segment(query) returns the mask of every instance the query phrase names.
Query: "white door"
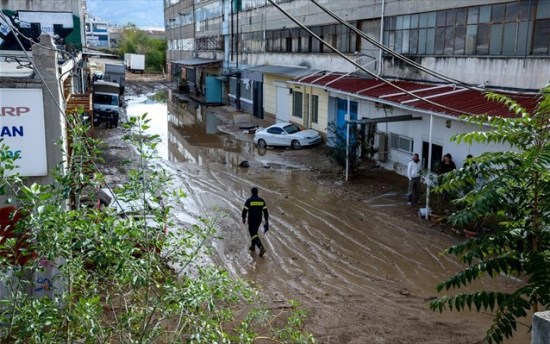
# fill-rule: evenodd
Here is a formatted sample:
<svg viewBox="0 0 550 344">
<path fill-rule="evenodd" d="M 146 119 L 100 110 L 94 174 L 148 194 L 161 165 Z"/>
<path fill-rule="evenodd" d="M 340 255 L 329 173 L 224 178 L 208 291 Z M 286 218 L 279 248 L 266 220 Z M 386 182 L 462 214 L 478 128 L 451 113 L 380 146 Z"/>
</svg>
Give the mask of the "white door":
<svg viewBox="0 0 550 344">
<path fill-rule="evenodd" d="M 290 103 L 289 89 L 285 87 L 276 86 L 276 122 L 289 122 L 290 116 Z"/>
</svg>

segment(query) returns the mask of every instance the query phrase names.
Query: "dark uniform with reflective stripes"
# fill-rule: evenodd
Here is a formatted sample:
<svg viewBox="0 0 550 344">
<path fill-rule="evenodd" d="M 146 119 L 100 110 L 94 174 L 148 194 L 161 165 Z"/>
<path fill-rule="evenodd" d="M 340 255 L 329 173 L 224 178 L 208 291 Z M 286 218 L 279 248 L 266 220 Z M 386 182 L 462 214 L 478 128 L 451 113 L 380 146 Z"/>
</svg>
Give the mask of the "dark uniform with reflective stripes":
<svg viewBox="0 0 550 344">
<path fill-rule="evenodd" d="M 265 251 L 258 235 L 258 230 L 260 225 L 262 221 L 262 214 L 265 219 L 266 223 L 268 223 L 268 219 L 269 217 L 266 202 L 258 196 L 258 188 L 252 188 L 252 196 L 245 201 L 244 207 L 242 211 L 242 218 L 244 224 L 248 217 L 248 227 L 251 238 L 251 243 L 250 250 L 254 250 L 256 245 L 260 250 L 260 255 L 264 255 Z"/>
</svg>

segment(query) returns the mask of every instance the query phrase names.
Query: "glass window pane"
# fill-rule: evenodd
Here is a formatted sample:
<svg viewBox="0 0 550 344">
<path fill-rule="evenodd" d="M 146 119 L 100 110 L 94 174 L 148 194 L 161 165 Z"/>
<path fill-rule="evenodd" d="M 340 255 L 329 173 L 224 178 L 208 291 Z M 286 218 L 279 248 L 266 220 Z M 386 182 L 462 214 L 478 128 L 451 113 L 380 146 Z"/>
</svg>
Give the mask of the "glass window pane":
<svg viewBox="0 0 550 344">
<path fill-rule="evenodd" d="M 507 23 L 504 25 L 503 44 L 503 52 L 501 52 L 505 55 L 515 55 L 515 51 L 517 32 L 517 26 L 518 26 L 516 22 L 512 22 L 514 23 Z"/>
<path fill-rule="evenodd" d="M 423 13 L 419 15 L 419 28 L 424 28 L 428 26 L 428 13 Z"/>
<path fill-rule="evenodd" d="M 410 27 L 411 29 L 415 29 L 418 28 L 419 15 L 417 14 L 413 14 L 415 15 L 411 15 L 410 23 Z"/>
<path fill-rule="evenodd" d="M 475 54 L 476 52 L 476 43 L 477 29 L 477 25 L 468 25 L 467 27 L 466 34 L 465 53 L 469 55 L 471 54 Z"/>
<path fill-rule="evenodd" d="M 436 25 L 437 27 L 441 27 L 445 26 L 446 11 L 438 11 L 437 14 L 437 20 Z"/>
<path fill-rule="evenodd" d="M 395 34 L 395 51 L 400 53 L 403 51 L 402 48 L 402 32 L 404 31 L 396 31 Z"/>
<path fill-rule="evenodd" d="M 409 39 L 410 31 L 408 30 L 403 30 L 402 35 L 402 53 L 409 53 Z"/>
<path fill-rule="evenodd" d="M 454 26 L 450 26 L 445 29 L 445 41 L 444 54 L 447 55 L 453 55 L 454 51 L 454 46 L 455 28 Z"/>
<path fill-rule="evenodd" d="M 518 19 L 519 15 L 519 9 L 520 11 L 519 3 L 515 2 L 514 2 L 506 4 L 505 22 L 506 21 L 515 21 Z"/>
<path fill-rule="evenodd" d="M 409 43 L 409 53 L 412 54 L 417 54 L 418 42 L 418 30 L 410 30 Z"/>
<path fill-rule="evenodd" d="M 386 20 L 388 20 L 386 26 L 388 30 L 394 30 L 396 27 L 396 17 L 391 17 Z"/>
<path fill-rule="evenodd" d="M 459 25 L 465 25 L 466 23 L 468 13 L 468 9 L 466 8 L 461 8 L 457 10 L 456 17 L 456 24 Z"/>
<path fill-rule="evenodd" d="M 537 20 L 535 24 L 535 30 L 533 42 L 533 55 L 546 55 L 549 53 L 550 41 L 550 19 L 546 19 L 544 20 Z"/>
<path fill-rule="evenodd" d="M 418 54 L 425 54 L 426 52 L 426 45 L 427 29 L 421 29 L 419 30 L 418 39 Z"/>
<path fill-rule="evenodd" d="M 445 37 L 445 28 L 438 28 L 436 29 L 435 40 L 435 54 L 439 54 L 439 55 L 443 54 L 444 49 Z"/>
<path fill-rule="evenodd" d="M 535 12 L 534 11 L 535 7 L 533 3 L 524 2 L 520 2 L 522 3 L 519 3 L 519 20 L 527 20 L 531 19 L 531 21 L 534 17 Z"/>
<path fill-rule="evenodd" d="M 479 13 L 479 7 L 470 7 L 468 10 L 468 16 L 467 23 L 470 24 L 476 24 L 478 23 Z"/>
<path fill-rule="evenodd" d="M 302 94 L 303 93 L 294 91 L 293 94 L 293 116 L 301 118 L 302 116 L 302 100 L 303 102 Z"/>
<path fill-rule="evenodd" d="M 538 1 L 537 9 L 536 14 L 536 19 L 541 19 L 550 18 L 550 1 Z"/>
<path fill-rule="evenodd" d="M 396 19 L 396 29 L 398 30 L 403 28 L 403 16 L 398 16 Z"/>
<path fill-rule="evenodd" d="M 465 38 L 466 26 L 456 26 L 455 31 L 454 53 L 454 54 L 459 55 L 461 55 L 465 53 Z"/>
<path fill-rule="evenodd" d="M 451 9 L 446 11 L 446 25 L 448 26 L 455 25 L 456 23 L 456 9 Z"/>
<path fill-rule="evenodd" d="M 427 30 L 426 45 L 426 54 L 434 54 L 435 52 L 435 33 L 436 29 L 435 28 L 431 28 Z"/>
<path fill-rule="evenodd" d="M 501 24 L 495 24 L 491 26 L 490 35 L 490 48 L 489 53 L 492 55 L 499 55 L 501 54 L 502 46 L 502 37 L 503 25 Z"/>
<path fill-rule="evenodd" d="M 478 25 L 477 34 L 476 49 L 476 53 L 480 55 L 487 55 L 489 51 L 489 26 L 487 25 Z"/>
<path fill-rule="evenodd" d="M 430 27 L 434 27 L 436 26 L 436 22 L 437 12 L 431 12 L 429 13 L 428 14 L 428 22 L 427 26 Z"/>
<path fill-rule="evenodd" d="M 404 16 L 403 17 L 403 29 L 409 29 L 410 27 L 411 17 L 410 15 L 406 15 Z"/>
<path fill-rule="evenodd" d="M 516 55 L 524 55 L 528 53 L 529 49 L 529 44 L 531 41 L 531 35 L 532 29 L 531 31 L 532 25 L 528 22 L 520 22 L 518 28 L 517 40 L 516 49 Z"/>
<path fill-rule="evenodd" d="M 482 6 L 481 8 L 480 6 L 479 17 L 479 23 L 488 23 L 490 22 L 491 14 L 491 6 Z"/>
<path fill-rule="evenodd" d="M 491 23 L 499 23 L 503 22 L 504 18 L 505 10 L 506 6 L 505 4 L 502 4 L 498 5 L 493 5 L 491 17 Z"/>
</svg>

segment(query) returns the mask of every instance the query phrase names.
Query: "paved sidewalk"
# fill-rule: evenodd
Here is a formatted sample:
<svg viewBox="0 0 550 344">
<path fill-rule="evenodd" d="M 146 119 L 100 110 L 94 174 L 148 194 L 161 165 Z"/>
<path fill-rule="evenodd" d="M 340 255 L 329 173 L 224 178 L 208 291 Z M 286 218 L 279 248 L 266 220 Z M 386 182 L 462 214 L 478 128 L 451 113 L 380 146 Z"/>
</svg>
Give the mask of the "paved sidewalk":
<svg viewBox="0 0 550 344">
<path fill-rule="evenodd" d="M 221 106 L 217 107 L 207 108 L 207 112 L 213 114 L 222 121 L 223 124 L 217 127 L 220 131 L 237 137 L 242 140 L 251 140 L 253 136 L 252 134 L 255 127 L 266 127 L 274 123 L 273 122 L 255 117 L 251 114 L 242 112 L 231 106 Z M 252 128 L 252 131 L 248 130 Z"/>
</svg>

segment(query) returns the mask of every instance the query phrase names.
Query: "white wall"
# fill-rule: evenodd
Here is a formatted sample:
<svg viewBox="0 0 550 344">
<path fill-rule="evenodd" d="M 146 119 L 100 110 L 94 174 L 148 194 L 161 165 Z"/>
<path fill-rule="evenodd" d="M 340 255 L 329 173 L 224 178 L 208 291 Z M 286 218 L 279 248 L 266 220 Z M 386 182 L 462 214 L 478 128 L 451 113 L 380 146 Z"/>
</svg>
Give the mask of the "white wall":
<svg viewBox="0 0 550 344">
<path fill-rule="evenodd" d="M 410 161 L 412 153 L 418 153 L 421 159 L 427 160 L 428 156 L 422 156 L 422 141 L 429 142 L 430 115 L 426 114 L 413 113 L 400 109 L 394 108 L 387 111 L 387 117 L 396 116 L 409 115 L 411 114 L 415 117 L 422 117 L 422 120 L 384 123 L 377 124 L 377 132 L 383 132 L 388 134 L 393 133 L 408 137 L 413 139 L 414 145 L 413 152 L 406 152 L 394 149 L 389 149 L 388 160 L 381 164 L 386 168 L 392 170 L 402 175 L 406 175 L 406 165 Z M 510 149 L 510 145 L 484 144 L 479 144 L 475 143 L 471 145 L 463 143 L 458 144 L 451 141 L 451 137 L 456 134 L 488 129 L 486 128 L 480 128 L 461 121 L 455 118 L 445 118 L 433 116 L 432 143 L 443 147 L 443 154 L 449 153 L 453 156 L 453 160 L 458 168 L 462 167 L 467 155 L 471 153 L 474 157 L 484 152 L 505 151 Z M 385 112 L 381 109 L 377 109 L 372 102 L 360 101 L 359 108 L 360 114 L 360 118 L 382 118 L 386 116 Z M 450 122 L 450 129 L 446 126 L 448 119 Z M 388 148 L 390 142 L 388 137 Z"/>
</svg>

